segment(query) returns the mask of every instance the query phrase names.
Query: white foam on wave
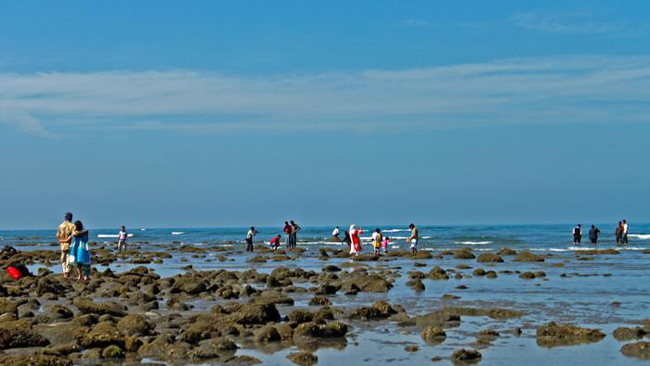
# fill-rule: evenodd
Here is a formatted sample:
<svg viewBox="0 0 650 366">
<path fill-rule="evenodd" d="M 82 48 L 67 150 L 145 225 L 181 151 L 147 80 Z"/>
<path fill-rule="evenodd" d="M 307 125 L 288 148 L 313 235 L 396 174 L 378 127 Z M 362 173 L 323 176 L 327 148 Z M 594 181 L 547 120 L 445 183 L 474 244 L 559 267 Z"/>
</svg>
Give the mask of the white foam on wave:
<svg viewBox="0 0 650 366">
<path fill-rule="evenodd" d="M 430 239 L 433 237 L 429 236 L 424 236 L 420 238 L 424 239 Z"/>
<path fill-rule="evenodd" d="M 455 244 L 468 245 L 485 245 L 493 243 L 490 241 L 460 241 L 458 242 L 454 242 Z"/>
<path fill-rule="evenodd" d="M 628 237 L 633 238 L 635 238 L 643 240 L 650 240 L 650 234 L 629 234 Z"/>
<path fill-rule="evenodd" d="M 171 232 L 171 235 L 181 235 L 185 233 L 186 232 Z"/>
<path fill-rule="evenodd" d="M 117 234 L 98 234 L 97 237 L 100 238 L 117 238 L 120 236 Z M 128 234 L 128 237 L 133 237 L 133 234 Z"/>
<path fill-rule="evenodd" d="M 393 232 L 407 232 L 410 230 L 408 229 L 385 229 L 387 230 L 382 230 L 382 232 L 392 233 Z"/>
</svg>

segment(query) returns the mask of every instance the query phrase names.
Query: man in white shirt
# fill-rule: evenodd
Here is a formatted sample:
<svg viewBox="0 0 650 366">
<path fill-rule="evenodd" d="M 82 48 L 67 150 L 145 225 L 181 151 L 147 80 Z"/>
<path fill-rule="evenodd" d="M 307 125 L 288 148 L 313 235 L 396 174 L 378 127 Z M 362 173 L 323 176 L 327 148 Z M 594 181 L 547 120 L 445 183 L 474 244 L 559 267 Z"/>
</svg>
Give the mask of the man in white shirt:
<svg viewBox="0 0 650 366">
<path fill-rule="evenodd" d="M 623 223 L 623 231 L 622 240 L 624 244 L 627 244 L 628 242 L 628 224 L 626 220 L 624 218 Z"/>
<path fill-rule="evenodd" d="M 253 252 L 253 237 L 259 232 L 254 228 L 256 227 L 251 227 L 246 236 L 246 240 L 247 246 L 246 251 L 249 252 L 247 251 Z"/>
<path fill-rule="evenodd" d="M 340 230 L 338 226 L 333 230 L 332 235 L 333 237 L 338 238 L 339 238 L 340 232 Z"/>
</svg>

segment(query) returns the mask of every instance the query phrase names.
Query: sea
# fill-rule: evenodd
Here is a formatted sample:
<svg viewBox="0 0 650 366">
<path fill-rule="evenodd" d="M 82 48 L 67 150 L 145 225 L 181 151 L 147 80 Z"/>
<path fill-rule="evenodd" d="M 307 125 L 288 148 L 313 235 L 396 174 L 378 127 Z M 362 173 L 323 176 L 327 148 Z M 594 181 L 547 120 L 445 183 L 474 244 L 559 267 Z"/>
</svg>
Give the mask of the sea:
<svg viewBox="0 0 650 366">
<path fill-rule="evenodd" d="M 572 231 L 575 225 L 565 224 L 537 224 L 535 225 L 471 225 L 449 226 L 418 226 L 420 236 L 419 249 L 435 251 L 456 249 L 466 246 L 471 247 L 476 251 L 492 251 L 507 247 L 517 250 L 529 250 L 535 252 L 566 252 L 593 249 L 588 238 L 589 225 L 583 225 L 583 240 L 580 246 L 573 245 Z M 195 245 L 244 245 L 244 239 L 248 229 L 244 227 L 226 227 L 222 228 L 132 228 L 128 229 L 131 242 L 138 243 L 146 249 L 147 244 L 166 244 L 173 243 Z M 629 229 L 629 245 L 617 246 L 614 237 L 615 224 L 596 224 L 601 231 L 598 245 L 599 249 L 614 248 L 624 251 L 641 251 L 650 248 L 650 223 L 639 224 L 631 223 Z M 55 242 L 56 226 L 49 230 L 0 230 L 0 245 L 43 246 Z M 311 248 L 337 246 L 330 240 L 334 226 L 330 227 L 303 227 L 298 236 L 299 245 Z M 362 240 L 369 241 L 372 233 L 379 227 L 383 235 L 390 237 L 393 248 L 408 248 L 405 241 L 409 234 L 408 225 L 368 225 L 363 227 Z M 91 241 L 108 244 L 117 240 L 119 228 L 106 228 L 100 229 L 90 228 Z M 281 227 L 256 227 L 259 233 L 254 240 L 267 242 L 279 234 L 284 235 Z M 340 225 L 341 237 L 348 226 Z"/>
</svg>

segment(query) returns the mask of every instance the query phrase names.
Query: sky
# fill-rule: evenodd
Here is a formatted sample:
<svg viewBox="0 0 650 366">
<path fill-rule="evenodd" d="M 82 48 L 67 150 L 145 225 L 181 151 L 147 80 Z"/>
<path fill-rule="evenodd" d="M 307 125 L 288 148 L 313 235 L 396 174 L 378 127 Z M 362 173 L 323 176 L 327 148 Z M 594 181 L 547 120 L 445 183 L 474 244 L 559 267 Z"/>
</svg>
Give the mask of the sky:
<svg viewBox="0 0 650 366">
<path fill-rule="evenodd" d="M 173 227 L 274 226 L 292 218 L 303 225 L 418 223 L 424 225 L 609 222 L 625 218 L 632 222 L 650 222 L 648 206 L 650 115 L 650 2 L 643 0 L 599 1 L 330 1 L 52 1 L 0 2 L 0 229 L 40 229 L 56 226 L 66 211 L 71 211 L 89 227 Z"/>
</svg>

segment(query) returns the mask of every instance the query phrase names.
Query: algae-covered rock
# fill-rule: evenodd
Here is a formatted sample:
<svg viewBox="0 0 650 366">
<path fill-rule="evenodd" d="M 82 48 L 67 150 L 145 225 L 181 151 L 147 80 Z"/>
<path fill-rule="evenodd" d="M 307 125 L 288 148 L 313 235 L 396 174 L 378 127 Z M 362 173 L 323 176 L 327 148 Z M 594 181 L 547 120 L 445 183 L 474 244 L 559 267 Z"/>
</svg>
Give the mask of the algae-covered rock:
<svg viewBox="0 0 650 366">
<path fill-rule="evenodd" d="M 586 343 L 594 343 L 603 339 L 606 335 L 598 329 L 583 328 L 570 324 L 557 324 L 552 322 L 545 325 L 537 327 L 537 344 L 544 347 L 571 346 Z"/>
<path fill-rule="evenodd" d="M 306 352 L 299 352 L 295 353 L 290 353 L 287 357 L 290 361 L 298 365 L 303 366 L 310 366 L 314 365 L 318 363 L 318 357 L 312 353 Z"/>
</svg>

